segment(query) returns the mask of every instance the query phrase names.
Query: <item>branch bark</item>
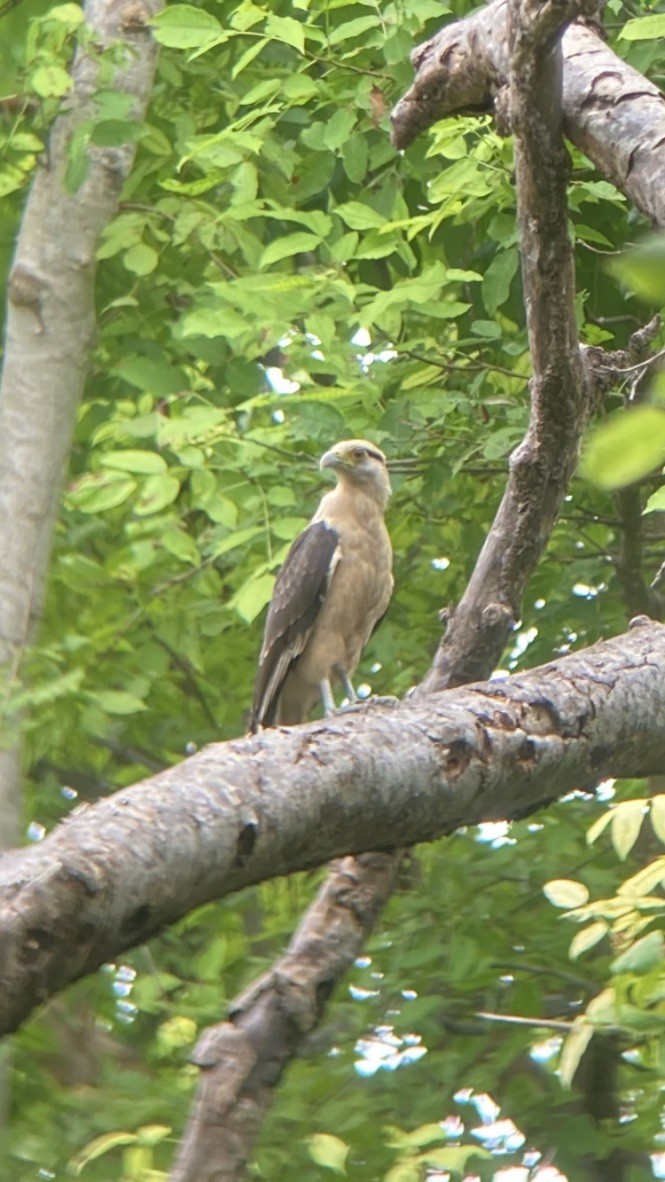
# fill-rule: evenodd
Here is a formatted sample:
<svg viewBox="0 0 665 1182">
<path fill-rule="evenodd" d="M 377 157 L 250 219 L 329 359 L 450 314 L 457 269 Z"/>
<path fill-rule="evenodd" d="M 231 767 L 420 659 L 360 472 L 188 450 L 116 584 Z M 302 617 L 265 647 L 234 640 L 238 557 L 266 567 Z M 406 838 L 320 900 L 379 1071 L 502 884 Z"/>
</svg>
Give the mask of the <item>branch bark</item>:
<svg viewBox="0 0 665 1182">
<path fill-rule="evenodd" d="M 87 0 L 85 11 L 88 36 L 74 61 L 69 109 L 54 122 L 45 159 L 39 167 L 28 198 L 8 285 L 7 337 L 0 395 L 0 668 L 2 691 L 0 718 L 9 734 L 0 744 L 0 824 L 6 825 L 5 844 L 17 840 L 20 791 L 20 743 L 16 741 L 17 719 L 11 715 L 9 697 L 27 644 L 40 614 L 53 533 L 76 417 L 94 341 L 94 290 L 95 258 L 101 232 L 117 209 L 121 187 L 130 171 L 136 150 L 135 142 L 112 148 L 88 148 L 88 176 L 74 193 L 67 189 L 66 174 L 76 133 L 97 116 L 94 98 L 103 50 L 124 45 L 124 58 L 114 74 L 113 85 L 134 97 L 134 118 L 142 120 L 152 87 L 157 48 L 146 22 L 162 6 L 160 0 Z"/>
<path fill-rule="evenodd" d="M 318 1025 L 333 989 L 361 949 L 396 882 L 400 860 L 391 853 L 377 852 L 344 859 L 332 867 L 325 884 L 306 914 L 287 951 L 265 976 L 256 981 L 233 1005 L 229 1021 L 207 1028 L 197 1045 L 192 1061 L 202 1070 L 196 1102 L 171 1176 L 172 1182 L 230 1182 L 240 1177 L 284 1069 L 300 1050 L 304 1039 Z"/>
<path fill-rule="evenodd" d="M 12 1030 L 44 999 L 128 948 L 146 940 L 199 905 L 265 879 L 321 864 L 339 855 L 431 840 L 463 825 L 527 815 L 575 787 L 591 786 L 604 777 L 656 774 L 665 768 L 665 627 L 639 616 L 629 633 L 504 682 L 491 682 L 396 705 L 376 704 L 356 707 L 328 721 L 267 731 L 250 738 L 213 745 L 179 765 L 74 814 L 39 845 L 6 854 L 0 865 L 0 1033 Z"/>
<path fill-rule="evenodd" d="M 487 676 L 498 660 L 519 612 L 526 584 L 549 539 L 577 462 L 580 439 L 591 409 L 594 389 L 580 352 L 574 313 L 575 284 L 572 248 L 567 227 L 567 188 L 569 164 L 561 133 L 561 51 L 551 5 L 513 4 L 511 26 L 504 31 L 511 50 L 507 65 L 507 111 L 515 136 L 517 201 L 525 307 L 532 366 L 530 422 L 524 440 L 511 456 L 509 478 L 502 501 L 461 601 L 452 616 L 431 669 L 417 692 L 422 693 Z"/>
<path fill-rule="evenodd" d="M 591 27 L 574 23 L 563 35 L 563 110 L 565 134 L 655 225 L 665 225 L 665 98 L 658 87 L 620 59 Z M 394 144 L 403 149 L 438 119 L 455 114 L 501 110 L 504 90 L 510 67 L 509 0 L 494 0 L 472 16 L 445 26 L 435 37 L 418 47 L 411 56 L 417 74 L 414 83 L 392 112 Z"/>
<path fill-rule="evenodd" d="M 41 611 L 53 530 L 79 403 L 93 345 L 95 255 L 101 231 L 116 211 L 121 186 L 130 172 L 135 153 L 135 143 L 111 149 L 88 149 L 89 173 L 76 193 L 67 192 L 65 175 L 76 130 L 95 116 L 94 95 L 101 55 L 110 45 L 125 47 L 124 60 L 115 73 L 114 86 L 134 96 L 134 118 L 142 120 L 151 90 L 157 49 L 147 30 L 147 21 L 161 6 L 162 0 L 87 0 L 85 14 L 88 38 L 74 59 L 69 109 L 53 125 L 45 158 L 37 171 L 26 206 L 8 285 L 7 329 L 0 392 L 0 706 L 0 853 L 18 843 L 22 815 L 20 721 L 11 712 L 10 695 L 26 648 Z M 7 1105 L 7 1058 L 0 1059 L 0 1125 Z"/>
</svg>

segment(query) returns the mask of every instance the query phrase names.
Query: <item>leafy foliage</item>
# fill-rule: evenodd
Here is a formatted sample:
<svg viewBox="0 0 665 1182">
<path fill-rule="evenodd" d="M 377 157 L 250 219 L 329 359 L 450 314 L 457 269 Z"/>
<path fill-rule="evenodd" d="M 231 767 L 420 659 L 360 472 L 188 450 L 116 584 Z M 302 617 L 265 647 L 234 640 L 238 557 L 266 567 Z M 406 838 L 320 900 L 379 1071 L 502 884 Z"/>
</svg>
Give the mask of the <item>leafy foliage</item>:
<svg viewBox="0 0 665 1182">
<path fill-rule="evenodd" d="M 401 694 L 425 672 L 436 638 L 438 610 L 460 596 L 501 494 L 508 458 L 527 420 L 529 363 L 520 285 L 511 146 L 483 116 L 444 121 L 402 157 L 389 146 L 387 112 L 411 79 L 408 54 L 450 10 L 439 2 L 223 1 L 170 6 L 153 24 L 163 50 L 148 121 L 134 124 L 126 96 L 113 89 L 113 53 L 96 100 L 98 115 L 71 146 L 69 185 L 80 185 L 87 146 L 138 140 L 137 164 L 99 250 L 97 301 L 99 335 L 61 511 L 42 630 L 12 701 L 26 716 L 30 838 L 37 839 L 73 807 L 178 759 L 201 744 L 243 731 L 263 612 L 280 561 L 320 493 L 315 459 L 337 437 L 370 436 L 400 462 L 389 521 L 397 555 L 395 600 L 360 669 L 367 689 Z M 634 828 L 651 791 L 631 783 L 607 823 L 600 800 L 576 795 L 533 822 L 465 833 L 419 856 L 306 1060 L 295 1065 L 267 1127 L 255 1168 L 258 1177 L 314 1179 L 345 1172 L 352 1178 L 409 1182 L 432 1170 L 490 1178 L 501 1165 L 532 1164 L 555 1144 L 559 1169 L 581 1178 L 580 1144 L 600 1162 L 617 1148 L 643 1154 L 657 1133 L 662 989 L 658 916 L 632 887 L 654 873 Z M 14 1108 L 6 1176 L 158 1179 L 164 1175 L 196 1081 L 186 1057 L 198 1033 L 280 949 L 317 883 L 299 876 L 203 911 L 54 1003 L 15 1039 Z M 623 535 L 610 489 L 659 465 L 661 452 L 614 477 L 628 449 L 611 434 L 625 391 L 607 395 L 608 427 L 587 452 L 587 478 L 576 481 L 502 664 L 514 670 L 622 629 L 626 614 L 617 562 Z M 59 103 L 69 93 L 68 64 L 83 31 L 78 6 L 32 2 L 5 15 L 0 57 L 8 89 L 0 108 L 3 282 L 25 190 Z M 603 257 L 632 243 L 638 220 L 621 195 L 573 151 L 571 230 L 577 245 L 579 325 L 584 341 L 620 349 L 643 319 L 643 306 Z M 596 1043 L 589 1031 L 618 1028 L 626 1041 L 617 1088 L 635 1119 L 606 1132 L 575 1072 Z M 649 6 L 611 4 L 624 31 L 619 50 L 640 68 L 662 69 L 663 51 Z M 583 882 L 584 902 L 566 902 L 583 921 L 569 962 L 570 934 L 542 893 L 552 880 Z M 644 568 L 655 570 L 662 495 L 652 477 Z M 615 853 L 601 840 L 588 849 L 585 830 L 594 818 L 610 830 L 629 877 L 620 885 Z M 563 1033 L 576 1041 L 564 1067 L 574 1091 L 564 1092 L 554 1070 Z M 618 930 L 617 899 L 633 925 Z M 632 415 L 662 416 L 649 405 Z"/>
</svg>

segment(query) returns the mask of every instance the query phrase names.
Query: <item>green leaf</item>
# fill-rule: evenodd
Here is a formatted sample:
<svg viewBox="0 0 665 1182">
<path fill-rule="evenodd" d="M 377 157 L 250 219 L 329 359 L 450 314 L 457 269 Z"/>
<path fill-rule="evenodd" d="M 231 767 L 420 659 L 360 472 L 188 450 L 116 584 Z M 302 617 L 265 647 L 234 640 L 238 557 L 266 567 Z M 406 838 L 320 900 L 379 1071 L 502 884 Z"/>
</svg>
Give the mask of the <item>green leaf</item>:
<svg viewBox="0 0 665 1182">
<path fill-rule="evenodd" d="M 270 14 L 266 20 L 265 29 L 266 34 L 273 39 L 288 44 L 302 53 L 305 45 L 305 32 L 303 24 L 291 17 L 286 17 Z"/>
<path fill-rule="evenodd" d="M 640 296 L 649 303 L 659 305 L 665 302 L 665 233 L 653 235 L 621 258 L 613 262 L 610 269 L 617 275 Z"/>
<path fill-rule="evenodd" d="M 159 256 L 156 250 L 145 243 L 141 242 L 127 250 L 123 257 L 123 262 L 126 269 L 135 274 L 140 276 L 147 275 L 155 270 L 159 261 Z"/>
<path fill-rule="evenodd" d="M 634 409 L 617 411 L 588 437 L 582 460 L 582 471 L 586 478 L 604 489 L 617 489 L 642 478 L 665 462 L 665 411 L 652 406 L 639 406 Z"/>
<path fill-rule="evenodd" d="M 665 484 L 651 494 L 646 503 L 643 513 L 645 514 L 657 511 L 665 511 Z"/>
<path fill-rule="evenodd" d="M 201 557 L 195 542 L 184 530 L 173 528 L 164 531 L 160 536 L 160 543 L 168 552 L 181 561 L 189 563 L 195 567 L 200 565 Z"/>
<path fill-rule="evenodd" d="M 612 841 L 617 854 L 621 860 L 625 859 L 635 843 L 640 831 L 646 810 L 644 800 L 629 800 L 617 804 L 612 812 Z"/>
<path fill-rule="evenodd" d="M 141 138 L 143 131 L 142 125 L 136 122 L 125 121 L 114 119 L 108 119 L 97 122 L 93 127 L 90 138 L 91 142 L 100 147 L 115 146 L 137 141 Z"/>
<path fill-rule="evenodd" d="M 569 954 L 570 958 L 574 960 L 594 946 L 609 932 L 609 925 L 604 921 L 597 921 L 585 927 L 575 935 L 570 945 Z"/>
<path fill-rule="evenodd" d="M 95 693 L 92 697 L 106 713 L 114 715 L 130 715 L 147 709 L 145 703 L 135 695 L 126 691 L 105 690 Z"/>
<path fill-rule="evenodd" d="M 136 488 L 136 482 L 132 479 L 111 473 L 103 474 L 85 474 L 69 491 L 67 499 L 73 507 L 84 513 L 94 513 L 103 512 L 118 507 L 128 500 Z"/>
<path fill-rule="evenodd" d="M 329 45 L 334 46 L 341 44 L 343 41 L 358 37 L 362 35 L 372 28 L 380 28 L 380 20 L 378 14 L 373 15 L 358 17 L 342 24 L 332 31 L 329 37 Z"/>
<path fill-rule="evenodd" d="M 516 246 L 502 251 L 497 252 L 486 271 L 482 283 L 482 297 L 485 308 L 489 316 L 494 316 L 498 308 L 508 299 L 512 280 L 519 266 L 519 253 Z"/>
<path fill-rule="evenodd" d="M 67 71 L 57 64 L 43 65 L 37 68 L 31 78 L 32 87 L 41 98 L 56 97 L 62 97 L 68 93 L 72 85 L 72 81 Z"/>
<path fill-rule="evenodd" d="M 222 33 L 222 26 L 215 16 L 205 10 L 184 4 L 174 4 L 155 16 L 151 22 L 155 39 L 161 44 L 169 48 L 190 49 L 204 46 L 218 39 Z"/>
<path fill-rule="evenodd" d="M 174 501 L 180 493 L 180 482 L 173 475 L 150 475 L 146 480 L 133 504 L 134 513 L 140 516 L 146 516 L 159 512 Z"/>
<path fill-rule="evenodd" d="M 422 1176 L 422 1169 L 417 1160 L 404 1160 L 398 1162 L 385 1174 L 383 1182 L 421 1182 Z"/>
<path fill-rule="evenodd" d="M 620 38 L 627 40 L 657 40 L 665 37 L 665 14 L 654 13 L 649 15 L 628 20 L 619 34 Z"/>
<path fill-rule="evenodd" d="M 72 30 L 80 26 L 83 22 L 85 18 L 82 10 L 77 4 L 71 3 L 65 3 L 48 8 L 48 14 L 49 20 L 55 20 L 65 25 Z"/>
<path fill-rule="evenodd" d="M 567 1036 L 562 1049 L 559 1066 L 559 1075 L 564 1086 L 570 1088 L 581 1059 L 589 1044 L 594 1033 L 594 1026 L 583 1018 L 575 1020 L 571 1033 Z"/>
<path fill-rule="evenodd" d="M 274 577 L 268 574 L 264 574 L 249 580 L 234 597 L 233 606 L 242 619 L 251 624 L 270 601 L 274 585 Z"/>
<path fill-rule="evenodd" d="M 589 897 L 589 892 L 585 885 L 574 880 L 566 879 L 554 879 L 545 884 L 543 891 L 546 897 L 554 906 L 565 909 L 577 908 L 585 904 Z"/>
<path fill-rule="evenodd" d="M 386 219 L 368 206 L 359 201 L 350 201 L 337 206 L 334 210 L 351 230 L 364 230 L 374 228 L 379 228 L 385 224 Z"/>
<path fill-rule="evenodd" d="M 279 238 L 268 244 L 262 254 L 259 265 L 260 270 L 268 265 L 299 253 L 315 251 L 320 245 L 321 241 L 317 235 L 304 232 L 298 232 Z"/>
<path fill-rule="evenodd" d="M 92 1141 L 68 1163 L 69 1170 L 78 1177 L 81 1173 L 87 1163 L 95 1160 L 116 1147 L 136 1144 L 138 1134 L 118 1131 L 101 1135 Z"/>
<path fill-rule="evenodd" d="M 348 141 L 356 122 L 356 116 L 354 111 L 341 109 L 334 114 L 328 123 L 324 131 L 322 141 L 324 145 L 332 151 L 336 151 Z"/>
<path fill-rule="evenodd" d="M 631 973 L 644 974 L 662 965 L 665 952 L 665 939 L 661 931 L 653 931 L 637 941 L 611 962 L 610 969 L 613 974 Z"/>
<path fill-rule="evenodd" d="M 167 466 L 163 456 L 156 452 L 141 450 L 126 449 L 128 450 L 109 452 L 100 456 L 99 461 L 102 466 L 123 471 L 141 474 L 164 474 L 167 470 Z"/>
<path fill-rule="evenodd" d="M 342 1175 L 346 1175 L 346 1160 L 349 1150 L 349 1146 L 339 1138 L 330 1134 L 322 1133 L 317 1133 L 307 1138 L 307 1145 L 310 1156 L 316 1164 Z"/>
<path fill-rule="evenodd" d="M 360 184 L 364 179 L 367 173 L 369 154 L 366 136 L 359 132 L 350 136 L 341 146 L 341 150 L 344 167 L 347 177 L 355 184 Z"/>
</svg>

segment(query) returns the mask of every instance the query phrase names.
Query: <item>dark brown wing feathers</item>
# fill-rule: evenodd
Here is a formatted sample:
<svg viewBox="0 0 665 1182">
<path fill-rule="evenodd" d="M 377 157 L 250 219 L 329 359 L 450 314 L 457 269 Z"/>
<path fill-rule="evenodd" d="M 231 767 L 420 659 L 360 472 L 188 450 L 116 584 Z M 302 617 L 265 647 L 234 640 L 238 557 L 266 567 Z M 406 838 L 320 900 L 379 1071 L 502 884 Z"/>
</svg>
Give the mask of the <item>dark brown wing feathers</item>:
<svg viewBox="0 0 665 1182">
<path fill-rule="evenodd" d="M 280 692 L 291 665 L 304 649 L 325 597 L 334 565 L 334 558 L 339 542 L 339 533 L 324 521 L 314 521 L 295 540 L 277 577 L 267 617 L 250 718 L 250 730 L 255 731 L 261 726 L 269 726 L 274 723 Z"/>
</svg>

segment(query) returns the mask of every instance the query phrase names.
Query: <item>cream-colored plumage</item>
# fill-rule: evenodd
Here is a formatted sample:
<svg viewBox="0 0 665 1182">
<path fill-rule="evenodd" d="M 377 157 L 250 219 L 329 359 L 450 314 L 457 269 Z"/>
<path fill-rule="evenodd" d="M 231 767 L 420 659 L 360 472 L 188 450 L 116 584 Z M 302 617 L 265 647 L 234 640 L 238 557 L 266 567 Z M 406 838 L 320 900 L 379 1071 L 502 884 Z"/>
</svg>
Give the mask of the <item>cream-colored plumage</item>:
<svg viewBox="0 0 665 1182">
<path fill-rule="evenodd" d="M 331 685 L 340 681 L 347 696 L 355 696 L 351 681 L 369 637 L 388 607 L 392 589 L 392 548 L 383 516 L 391 490 L 384 456 L 374 445 L 363 440 L 350 440 L 337 444 L 322 456 L 321 467 L 334 469 L 338 486 L 324 496 L 312 521 L 294 543 L 278 577 L 268 615 L 256 682 L 250 729 L 277 723 L 290 724 L 304 721 L 321 698 L 327 713 L 334 707 Z"/>
</svg>

